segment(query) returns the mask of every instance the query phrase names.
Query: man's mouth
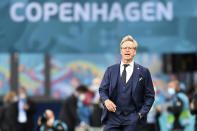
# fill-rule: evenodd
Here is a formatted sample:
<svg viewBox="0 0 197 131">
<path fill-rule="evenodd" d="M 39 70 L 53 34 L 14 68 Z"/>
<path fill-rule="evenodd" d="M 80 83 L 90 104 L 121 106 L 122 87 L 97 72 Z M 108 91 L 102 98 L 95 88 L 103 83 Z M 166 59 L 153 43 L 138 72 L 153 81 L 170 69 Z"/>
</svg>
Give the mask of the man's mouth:
<svg viewBox="0 0 197 131">
<path fill-rule="evenodd" d="M 125 56 L 130 56 L 130 54 L 125 54 Z"/>
</svg>

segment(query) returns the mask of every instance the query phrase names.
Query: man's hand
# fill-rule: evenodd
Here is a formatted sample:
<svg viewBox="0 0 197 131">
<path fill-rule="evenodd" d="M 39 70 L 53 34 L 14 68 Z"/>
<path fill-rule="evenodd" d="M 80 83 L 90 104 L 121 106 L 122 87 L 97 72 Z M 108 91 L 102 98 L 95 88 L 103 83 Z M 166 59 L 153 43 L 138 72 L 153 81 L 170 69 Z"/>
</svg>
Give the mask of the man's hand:
<svg viewBox="0 0 197 131">
<path fill-rule="evenodd" d="M 191 109 L 194 109 L 195 108 L 193 100 L 190 105 Z"/>
<path fill-rule="evenodd" d="M 27 104 L 25 104 L 24 107 L 25 110 L 28 110 L 29 109 L 29 105 Z"/>
<path fill-rule="evenodd" d="M 39 117 L 37 122 L 38 126 L 41 126 L 42 122 L 41 124 L 41 117 Z"/>
<path fill-rule="evenodd" d="M 108 99 L 104 101 L 104 103 L 106 107 L 109 111 L 114 112 L 116 111 L 116 105 L 110 100 Z"/>
<path fill-rule="evenodd" d="M 52 119 L 48 119 L 46 123 L 47 127 L 52 127 L 54 123 L 54 119 L 50 118 Z"/>
<path fill-rule="evenodd" d="M 140 120 L 142 119 L 143 115 L 140 113 L 138 113 Z"/>
</svg>

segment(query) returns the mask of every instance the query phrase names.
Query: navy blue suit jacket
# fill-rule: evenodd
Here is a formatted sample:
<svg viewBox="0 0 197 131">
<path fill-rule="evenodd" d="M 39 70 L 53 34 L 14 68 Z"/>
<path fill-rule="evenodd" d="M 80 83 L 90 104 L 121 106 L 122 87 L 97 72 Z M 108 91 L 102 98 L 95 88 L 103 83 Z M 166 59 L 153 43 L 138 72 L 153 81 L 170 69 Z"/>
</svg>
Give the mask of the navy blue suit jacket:
<svg viewBox="0 0 197 131">
<path fill-rule="evenodd" d="M 146 122 L 146 117 L 154 101 L 154 98 L 155 94 L 154 90 L 150 73 L 148 69 L 136 63 L 134 63 L 134 66 L 133 75 L 135 75 L 133 78 L 133 83 L 132 94 L 131 94 L 135 104 L 137 111 L 135 112 L 141 113 L 143 116 L 142 120 L 140 120 L 140 123 L 142 123 Z M 120 74 L 120 63 L 118 64 L 113 65 L 109 67 L 108 67 L 103 77 L 101 84 L 99 88 L 99 92 L 101 101 L 103 104 L 104 105 L 104 101 L 107 99 L 111 99 L 110 100 L 114 97 L 114 93 L 116 86 L 117 80 Z M 101 122 L 104 123 L 107 117 L 107 113 L 109 112 L 105 106 L 104 107 L 101 119 Z"/>
</svg>

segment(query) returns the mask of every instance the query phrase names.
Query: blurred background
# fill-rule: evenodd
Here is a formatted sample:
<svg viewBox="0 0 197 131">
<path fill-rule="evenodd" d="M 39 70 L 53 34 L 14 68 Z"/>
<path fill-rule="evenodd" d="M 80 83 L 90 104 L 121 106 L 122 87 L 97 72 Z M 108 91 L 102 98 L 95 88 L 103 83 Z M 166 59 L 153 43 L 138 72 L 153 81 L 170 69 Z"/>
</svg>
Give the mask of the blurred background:
<svg viewBox="0 0 197 131">
<path fill-rule="evenodd" d="M 187 105 L 189 106 L 188 110 L 193 110 L 197 109 L 192 103 L 197 87 L 197 0 L 155 0 L 125 1 L 109 0 L 54 0 L 5 0 L 0 2 L 0 106 L 1 104 L 0 114 L 5 114 L 3 110 L 7 109 L 6 102 L 11 103 L 9 107 L 13 113 L 8 113 L 8 116 L 0 115 L 0 122 L 5 121 L 5 117 L 11 117 L 16 120 L 7 120 L 17 127 L 22 125 L 22 128 L 9 129 L 5 127 L 2 131 L 17 130 L 27 130 L 28 125 L 22 129 L 25 123 L 31 120 L 33 130 L 42 130 L 44 121 L 40 124 L 39 117 L 43 117 L 45 113 L 53 114 L 55 120 L 61 120 L 62 130 L 102 130 L 102 125 L 100 122 L 100 116 L 102 109 L 102 105 L 99 101 L 98 88 L 106 68 L 111 65 L 120 62 L 121 58 L 120 53 L 120 42 L 123 37 L 127 35 L 132 35 L 139 45 L 135 59 L 136 62 L 150 69 L 150 71 L 154 82 L 157 87 L 157 94 L 159 97 L 159 108 L 153 111 L 154 122 L 152 122 L 150 117 L 149 125 L 158 121 L 157 130 L 173 130 L 170 125 L 175 121 L 169 123 L 168 108 L 172 95 L 168 92 L 169 82 L 176 80 L 180 81 L 180 87 L 188 99 Z M 70 113 L 63 112 L 69 107 L 67 101 L 72 96 L 74 96 L 82 101 L 82 116 L 79 114 L 81 107 L 79 100 L 74 104 L 75 116 L 68 117 L 68 120 L 64 120 Z M 23 104 L 27 106 L 22 117 L 26 117 L 20 122 L 19 118 L 21 109 L 16 104 L 20 103 L 20 93 L 19 89 L 23 89 L 28 99 Z M 191 113 L 189 117 L 190 121 L 188 127 L 182 126 L 182 129 L 190 131 L 195 130 L 195 113 Z M 5 98 L 10 91 L 14 92 L 16 97 L 10 98 L 10 101 Z M 30 113 L 30 119 L 28 112 L 31 108 L 35 110 Z M 85 94 L 85 98 L 79 97 L 79 94 Z M 74 125 L 68 124 L 70 119 Z M 33 104 L 28 103 L 29 98 Z"/>
</svg>

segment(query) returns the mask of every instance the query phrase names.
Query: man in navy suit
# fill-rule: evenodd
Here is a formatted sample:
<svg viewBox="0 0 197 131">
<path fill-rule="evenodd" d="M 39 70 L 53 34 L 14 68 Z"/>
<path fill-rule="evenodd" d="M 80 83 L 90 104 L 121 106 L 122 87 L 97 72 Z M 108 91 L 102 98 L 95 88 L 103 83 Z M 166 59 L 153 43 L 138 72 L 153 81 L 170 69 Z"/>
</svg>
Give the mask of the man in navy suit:
<svg viewBox="0 0 197 131">
<path fill-rule="evenodd" d="M 146 117 L 154 101 L 155 94 L 150 73 L 148 69 L 136 63 L 133 59 L 136 54 L 136 50 L 138 45 L 136 41 L 130 36 L 125 36 L 122 40 L 120 44 L 120 52 L 122 56 L 122 59 L 120 63 L 108 67 L 105 73 L 99 89 L 100 96 L 101 100 L 104 105 L 104 109 L 103 111 L 101 120 L 104 125 L 104 131 L 139 131 L 139 125 L 146 122 Z"/>
</svg>

